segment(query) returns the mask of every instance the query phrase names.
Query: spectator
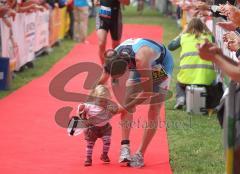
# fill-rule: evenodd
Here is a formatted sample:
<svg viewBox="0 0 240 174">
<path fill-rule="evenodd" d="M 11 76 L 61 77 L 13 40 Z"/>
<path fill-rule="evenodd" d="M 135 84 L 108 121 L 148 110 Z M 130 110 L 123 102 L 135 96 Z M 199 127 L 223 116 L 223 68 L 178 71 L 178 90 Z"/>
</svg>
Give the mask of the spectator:
<svg viewBox="0 0 240 174">
<path fill-rule="evenodd" d="M 11 28 L 11 23 L 5 18 L 8 17 L 12 17 L 14 21 L 16 14 L 17 13 L 13 10 L 4 5 L 3 5 L 1 6 L 0 7 L 0 19 L 2 19 L 6 26 L 9 26 L 7 27 Z M 2 56 L 2 48 L 1 33 L 1 26 L 0 28 L 0 56 Z M 12 38 L 11 41 L 13 42 Z"/>
<path fill-rule="evenodd" d="M 74 29 L 74 20 L 73 5 L 73 0 L 68 0 L 66 3 L 67 8 L 67 12 L 69 13 L 70 22 L 69 26 L 70 24 L 69 31 L 69 35 L 71 39 L 73 39 Z"/>
<path fill-rule="evenodd" d="M 144 9 L 144 0 L 137 0 L 138 4 L 137 2 L 137 11 L 140 13 L 138 14 L 142 14 L 142 13 Z"/>
<path fill-rule="evenodd" d="M 175 109 L 181 109 L 185 104 L 185 89 L 187 85 L 202 85 L 206 86 L 212 84 L 216 77 L 215 71 L 213 66 L 211 62 L 200 59 L 197 50 L 196 45 L 203 42 L 205 38 L 212 40 L 212 37 L 206 25 L 198 18 L 193 18 L 189 23 L 187 27 L 185 32 L 172 41 L 168 46 L 169 50 L 173 51 L 180 47 L 182 48 L 180 56 L 180 71 L 177 76 L 178 81 L 176 85 L 176 102 Z"/>
<path fill-rule="evenodd" d="M 86 39 L 88 26 L 88 5 L 87 0 L 74 0 L 74 40 L 78 42 L 81 42 L 86 43 Z"/>
<path fill-rule="evenodd" d="M 237 52 L 240 47 L 240 39 L 239 35 L 235 32 L 231 31 L 232 32 L 228 32 L 224 34 L 223 38 L 224 42 L 226 42 L 228 49 L 231 51 Z M 238 53 L 236 56 L 239 57 Z"/>
<path fill-rule="evenodd" d="M 121 39 L 122 33 L 122 16 L 120 7 L 120 3 L 127 5 L 129 5 L 130 1 L 128 0 L 115 0 L 111 1 L 103 0 L 95 0 L 94 2 L 95 6 L 101 6 L 97 15 L 96 18 L 96 26 L 98 38 L 99 46 L 99 55 L 101 63 L 102 64 L 104 64 L 104 55 L 106 48 L 106 41 L 108 32 L 110 31 L 111 36 L 112 40 L 112 48 L 114 48 L 119 45 Z M 110 9 L 110 13 L 108 12 Z M 102 6 L 103 9 L 101 9 Z"/>
<path fill-rule="evenodd" d="M 57 1 L 55 0 L 46 0 L 46 1 L 49 5 L 51 8 L 49 9 L 54 9 L 57 5 Z"/>
<path fill-rule="evenodd" d="M 240 118 L 240 112 L 239 101 L 240 99 L 239 94 L 240 86 L 239 88 L 240 78 L 240 64 L 235 62 L 228 57 L 223 54 L 221 49 L 214 44 L 210 43 L 208 40 L 204 43 L 199 46 L 199 54 L 203 59 L 214 62 L 217 66 L 233 80 L 229 86 L 229 97 L 228 102 L 224 105 L 228 107 L 226 114 L 225 112 L 224 125 L 225 139 L 226 155 L 227 173 L 232 173 L 236 174 L 240 173 L 240 136 L 240 126 L 239 122 Z"/>
<path fill-rule="evenodd" d="M 120 3 L 127 5 L 129 5 L 130 1 L 131 0 L 114 0 L 110 1 L 106 0 L 95 0 L 95 5 L 97 6 L 101 5 L 98 13 L 96 16 L 96 24 L 98 40 L 99 48 L 99 55 L 102 66 L 104 63 L 104 55 L 106 48 L 107 35 L 110 30 L 110 32 L 112 40 L 112 48 L 113 48 L 117 47 L 120 43 L 121 38 L 122 34 L 122 17 Z M 118 82 L 115 80 L 113 80 L 113 84 L 115 84 Z"/>
</svg>

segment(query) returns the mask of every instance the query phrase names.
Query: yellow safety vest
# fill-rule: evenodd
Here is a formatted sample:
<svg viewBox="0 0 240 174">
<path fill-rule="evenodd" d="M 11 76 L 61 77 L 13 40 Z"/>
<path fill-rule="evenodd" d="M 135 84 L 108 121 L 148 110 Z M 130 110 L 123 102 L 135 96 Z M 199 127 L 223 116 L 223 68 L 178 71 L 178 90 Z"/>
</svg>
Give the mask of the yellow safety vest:
<svg viewBox="0 0 240 174">
<path fill-rule="evenodd" d="M 192 34 L 186 33 L 181 36 L 181 48 L 182 48 L 180 56 L 180 71 L 177 76 L 177 80 L 181 83 L 186 84 L 210 85 L 215 79 L 216 78 L 216 74 L 212 62 L 201 59 L 198 54 L 196 45 L 199 43 L 203 43 L 206 38 L 210 41 L 212 41 L 212 39 L 210 35 L 202 35 L 197 38 Z"/>
</svg>

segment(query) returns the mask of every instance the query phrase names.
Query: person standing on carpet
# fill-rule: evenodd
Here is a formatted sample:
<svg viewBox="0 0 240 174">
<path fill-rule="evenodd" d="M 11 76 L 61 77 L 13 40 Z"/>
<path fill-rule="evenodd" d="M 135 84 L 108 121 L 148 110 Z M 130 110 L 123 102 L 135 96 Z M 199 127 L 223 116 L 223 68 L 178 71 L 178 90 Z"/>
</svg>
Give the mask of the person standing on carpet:
<svg viewBox="0 0 240 174">
<path fill-rule="evenodd" d="M 112 106 L 108 103 L 108 99 L 110 98 L 110 93 L 108 89 L 103 85 L 98 85 L 93 91 L 91 95 L 94 99 L 94 100 L 95 101 L 91 102 L 82 103 L 78 105 L 78 113 L 82 119 L 86 119 L 90 122 L 88 123 L 89 127 L 84 130 L 85 139 L 87 143 L 86 152 L 86 159 L 84 165 L 87 166 L 91 166 L 92 164 L 92 156 L 93 148 L 95 143 L 98 138 L 101 138 L 103 142 L 103 152 L 100 158 L 103 162 L 108 163 L 110 162 L 108 155 L 109 150 L 111 142 L 112 127 L 109 122 L 109 121 L 115 113 L 116 115 L 117 108 Z"/>
<path fill-rule="evenodd" d="M 148 39 L 137 38 L 139 39 L 129 39 L 120 44 L 116 49 L 105 52 L 105 63 L 104 68 L 105 70 L 97 84 L 104 84 L 108 79 L 110 75 L 113 78 L 118 78 L 125 75 L 128 66 L 129 72 L 128 78 L 127 76 L 125 98 L 124 103 L 122 107 L 126 109 L 121 111 L 121 117 L 122 137 L 119 162 L 122 163 L 127 163 L 133 167 L 144 167 L 144 155 L 148 146 L 156 132 L 158 126 L 160 111 L 163 106 L 167 91 L 168 91 L 174 63 L 170 51 L 163 45 Z M 130 153 L 130 139 L 129 139 L 131 127 L 129 123 L 132 123 L 133 118 L 132 114 L 134 111 L 136 106 L 147 101 L 149 102 L 148 121 L 147 125 L 150 125 L 145 128 L 142 141 L 136 153 L 131 158 Z M 127 106 L 127 108 L 123 106 Z"/>
<path fill-rule="evenodd" d="M 104 53 L 106 50 L 107 35 L 109 31 L 110 32 L 112 40 L 112 48 L 114 48 L 120 44 L 120 42 L 122 34 L 122 17 L 120 3 L 125 5 L 129 5 L 130 4 L 130 0 L 94 0 L 95 5 L 100 7 L 99 8 L 99 9 L 96 16 L 96 26 L 98 39 L 99 51 L 98 53 L 100 58 L 101 64 L 104 64 Z"/>
<path fill-rule="evenodd" d="M 89 9 L 88 5 L 87 0 L 74 0 L 74 31 L 73 36 L 75 41 L 83 43 L 87 43 L 86 40 L 87 33 L 88 27 L 88 9 Z"/>
</svg>

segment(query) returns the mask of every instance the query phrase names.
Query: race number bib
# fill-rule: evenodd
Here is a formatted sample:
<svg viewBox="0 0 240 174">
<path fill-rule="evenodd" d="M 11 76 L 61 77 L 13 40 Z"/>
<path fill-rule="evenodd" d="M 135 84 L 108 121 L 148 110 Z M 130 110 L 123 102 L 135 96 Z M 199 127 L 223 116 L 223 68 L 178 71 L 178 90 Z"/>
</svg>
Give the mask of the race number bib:
<svg viewBox="0 0 240 174">
<path fill-rule="evenodd" d="M 158 67 L 160 68 L 153 68 L 152 73 L 153 81 L 154 83 L 158 82 L 162 82 L 166 80 L 168 77 L 168 76 L 163 67 Z"/>
<path fill-rule="evenodd" d="M 111 14 L 112 12 L 110 7 L 102 6 L 100 6 L 99 12 L 99 16 L 101 16 L 101 17 L 110 19 L 111 18 Z"/>
</svg>

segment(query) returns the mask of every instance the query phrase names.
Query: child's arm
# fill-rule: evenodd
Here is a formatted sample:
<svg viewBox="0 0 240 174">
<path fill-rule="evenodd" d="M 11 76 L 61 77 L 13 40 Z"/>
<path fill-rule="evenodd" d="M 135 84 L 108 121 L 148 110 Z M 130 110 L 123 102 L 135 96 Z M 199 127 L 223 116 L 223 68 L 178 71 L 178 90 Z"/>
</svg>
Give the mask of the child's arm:
<svg viewBox="0 0 240 174">
<path fill-rule="evenodd" d="M 81 117 L 80 118 L 84 119 L 88 119 L 86 117 L 86 108 L 84 104 L 85 103 L 80 103 L 78 106 L 77 111 L 77 115 Z"/>
<path fill-rule="evenodd" d="M 130 102 L 130 103 L 126 105 L 123 107 L 120 105 L 110 105 L 108 106 L 108 110 L 114 115 L 122 113 L 125 113 L 129 111 L 132 113 L 134 112 L 136 104 L 134 103 L 136 102 Z"/>
<path fill-rule="evenodd" d="M 111 112 L 113 115 L 118 114 L 119 106 L 115 105 L 108 105 L 107 110 Z"/>
</svg>

